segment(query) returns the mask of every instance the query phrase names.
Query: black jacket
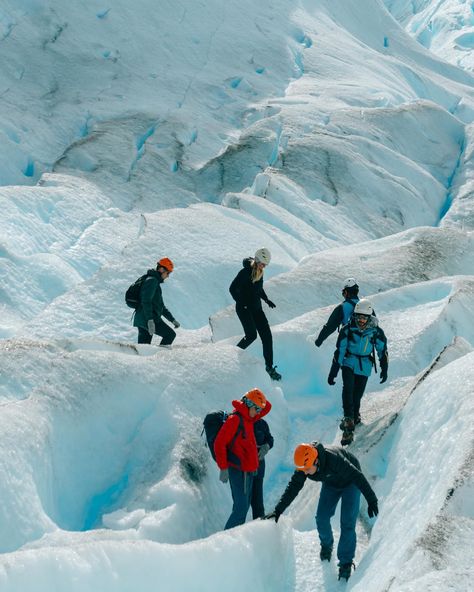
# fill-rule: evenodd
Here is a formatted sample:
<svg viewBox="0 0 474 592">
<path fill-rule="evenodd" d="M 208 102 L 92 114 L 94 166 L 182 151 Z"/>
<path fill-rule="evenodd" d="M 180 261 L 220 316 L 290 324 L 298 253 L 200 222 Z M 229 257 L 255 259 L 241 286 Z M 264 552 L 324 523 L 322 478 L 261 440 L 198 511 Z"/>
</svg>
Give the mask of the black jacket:
<svg viewBox="0 0 474 592">
<path fill-rule="evenodd" d="M 263 419 L 258 419 L 254 424 L 254 429 L 255 437 L 258 450 L 263 444 L 268 444 L 271 450 L 274 444 L 274 439 L 271 433 L 267 422 Z M 265 457 L 259 461 L 259 466 L 257 476 L 258 477 L 263 479 L 265 472 Z"/>
<path fill-rule="evenodd" d="M 161 316 L 171 322 L 175 320 L 171 313 L 164 304 L 161 287 L 163 280 L 160 273 L 155 270 L 151 269 L 147 271 L 147 276 L 142 285 L 140 293 L 140 305 L 136 311 L 134 318 L 134 326 L 138 327 L 147 328 L 147 322 L 152 319 L 157 323 L 161 320 Z"/>
<path fill-rule="evenodd" d="M 324 447 L 321 443 L 313 442 L 317 449 L 319 462 L 317 472 L 313 475 L 307 475 L 301 471 L 295 471 L 283 494 L 275 508 L 275 512 L 279 515 L 289 506 L 296 497 L 304 485 L 307 479 L 314 481 L 320 481 L 334 487 L 343 489 L 351 484 L 355 484 L 362 493 L 369 504 L 377 502 L 377 498 L 370 485 L 360 469 L 360 464 L 356 457 L 346 450 L 340 447 L 332 446 Z"/>
<path fill-rule="evenodd" d="M 230 285 L 229 290 L 236 303 L 243 306 L 247 306 L 252 309 L 261 309 L 261 299 L 268 303 L 268 299 L 263 288 L 263 277 L 259 280 L 253 283 L 251 278 L 253 258 L 250 257 L 243 260 L 243 269 L 239 272 Z"/>
<path fill-rule="evenodd" d="M 326 323 L 321 330 L 315 342 L 318 347 L 334 332 L 342 325 L 346 325 L 353 312 L 355 306 L 359 299 L 356 297 L 348 297 L 333 310 Z"/>
</svg>

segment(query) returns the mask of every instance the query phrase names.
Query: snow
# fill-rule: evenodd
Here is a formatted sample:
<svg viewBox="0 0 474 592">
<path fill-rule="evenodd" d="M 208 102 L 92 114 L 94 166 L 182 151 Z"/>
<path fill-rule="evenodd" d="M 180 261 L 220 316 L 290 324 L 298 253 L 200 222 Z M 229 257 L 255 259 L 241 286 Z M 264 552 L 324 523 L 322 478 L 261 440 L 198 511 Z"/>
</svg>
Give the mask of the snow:
<svg viewBox="0 0 474 592">
<path fill-rule="evenodd" d="M 67 3 L 62 0 L 0 0 L 0 213 L 0 587 L 4 592 L 171 590 L 313 592 L 345 589 L 371 591 L 471 590 L 473 516 L 474 265 L 472 5 L 458 0 L 270 1 L 152 0 Z M 317 439 L 330 445 L 339 441 L 341 377 L 332 388 L 326 381 L 336 335 L 316 349 L 313 341 L 340 297 L 342 281 L 355 275 L 363 295 L 371 299 L 389 342 L 389 380 L 382 386 L 373 374 L 362 402 L 362 421 L 352 447 L 379 498 L 380 516 L 369 520 L 363 499 L 358 524 L 357 569 L 347 584 L 338 583 L 336 561 L 321 566 L 314 517 L 320 486 L 309 482 L 279 522 L 253 521 L 229 531 L 222 530 L 231 508 L 230 488 L 222 483 L 201 435 L 203 416 L 212 409 L 230 409 L 231 401 L 257 385 L 273 404 L 268 420 L 276 444 L 267 457 L 265 504 L 270 512 L 293 472 L 292 453 L 297 442 Z M 244 259 L 263 246 L 271 249 L 272 261 L 265 271 L 265 290 L 277 308 L 265 308 L 274 336 L 275 361 L 284 380 L 272 383 L 264 369 L 259 339 L 244 352 L 234 346 L 242 335 L 228 287 Z M 123 292 L 163 255 L 172 258 L 176 269 L 163 286 L 165 303 L 182 325 L 171 350 L 138 344 Z"/>
</svg>

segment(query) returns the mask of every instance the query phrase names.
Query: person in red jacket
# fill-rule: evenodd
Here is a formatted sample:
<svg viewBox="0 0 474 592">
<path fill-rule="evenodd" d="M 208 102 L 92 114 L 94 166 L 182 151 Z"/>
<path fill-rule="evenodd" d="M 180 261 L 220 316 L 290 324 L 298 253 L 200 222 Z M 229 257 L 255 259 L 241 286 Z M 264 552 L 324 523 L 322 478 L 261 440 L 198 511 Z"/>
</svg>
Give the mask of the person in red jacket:
<svg viewBox="0 0 474 592">
<path fill-rule="evenodd" d="M 244 395 L 241 400 L 232 400 L 234 412 L 230 414 L 219 431 L 214 443 L 214 450 L 217 464 L 220 470 L 220 480 L 224 483 L 230 482 L 233 504 L 232 511 L 225 525 L 225 529 L 229 529 L 244 523 L 250 506 L 252 490 L 253 479 L 257 472 L 259 465 L 258 450 L 254 432 L 254 423 L 269 413 L 271 409 L 271 405 L 261 390 L 257 388 L 253 388 Z"/>
</svg>

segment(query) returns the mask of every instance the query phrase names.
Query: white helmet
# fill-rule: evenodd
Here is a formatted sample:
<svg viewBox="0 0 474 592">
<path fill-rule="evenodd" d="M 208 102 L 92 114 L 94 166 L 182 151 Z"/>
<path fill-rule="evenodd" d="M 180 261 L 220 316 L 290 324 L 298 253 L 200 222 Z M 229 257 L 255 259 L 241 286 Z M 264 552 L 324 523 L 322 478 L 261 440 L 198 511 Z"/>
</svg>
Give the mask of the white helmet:
<svg viewBox="0 0 474 592">
<path fill-rule="evenodd" d="M 266 265 L 270 264 L 271 259 L 271 255 L 270 251 L 266 248 L 259 248 L 255 253 L 255 254 L 254 258 L 256 263 L 263 263 Z"/>
<path fill-rule="evenodd" d="M 371 302 L 367 299 L 360 299 L 356 304 L 354 310 L 354 314 L 360 314 L 370 316 L 373 314 L 373 308 Z"/>
<path fill-rule="evenodd" d="M 349 288 L 358 287 L 356 280 L 352 277 L 345 279 L 343 286 L 343 289 Z"/>
</svg>

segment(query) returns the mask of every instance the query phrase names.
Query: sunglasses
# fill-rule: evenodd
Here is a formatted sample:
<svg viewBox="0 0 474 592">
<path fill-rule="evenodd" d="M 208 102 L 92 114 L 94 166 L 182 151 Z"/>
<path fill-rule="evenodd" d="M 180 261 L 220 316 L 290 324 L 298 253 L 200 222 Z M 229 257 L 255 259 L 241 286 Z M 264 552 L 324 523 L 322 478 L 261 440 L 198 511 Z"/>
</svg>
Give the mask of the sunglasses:
<svg viewBox="0 0 474 592">
<path fill-rule="evenodd" d="M 249 409 L 250 408 L 254 407 L 255 408 L 257 413 L 259 413 L 262 411 L 262 407 L 260 407 L 254 403 L 254 402 L 249 399 L 247 399 L 246 398 L 245 403 Z"/>
</svg>

